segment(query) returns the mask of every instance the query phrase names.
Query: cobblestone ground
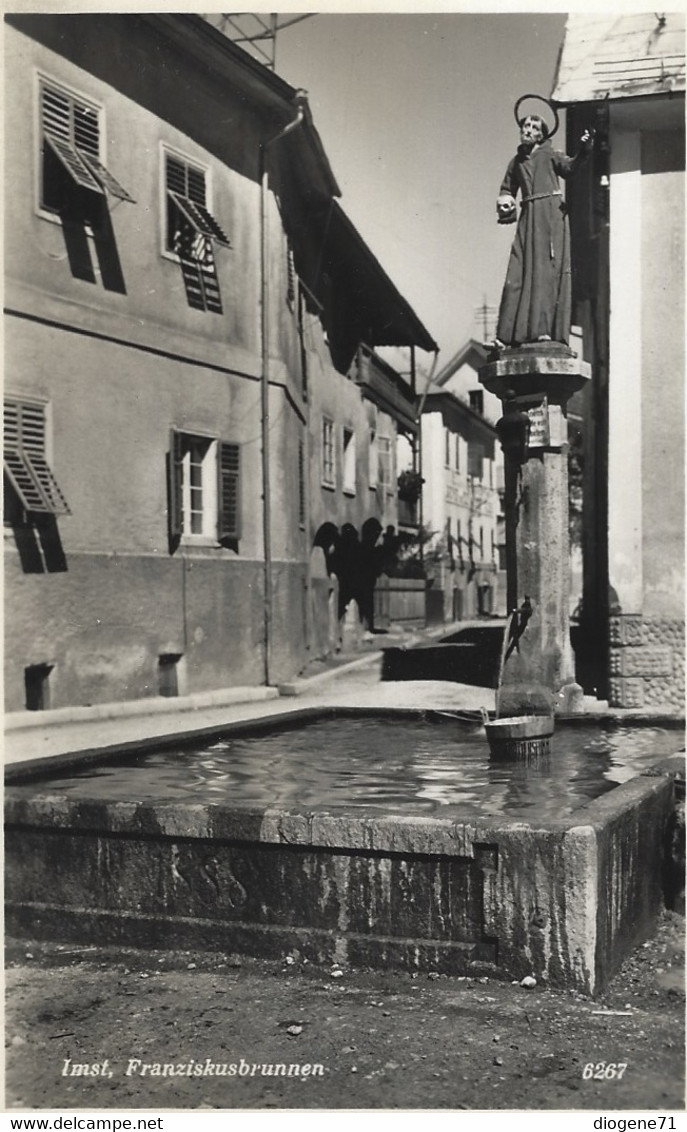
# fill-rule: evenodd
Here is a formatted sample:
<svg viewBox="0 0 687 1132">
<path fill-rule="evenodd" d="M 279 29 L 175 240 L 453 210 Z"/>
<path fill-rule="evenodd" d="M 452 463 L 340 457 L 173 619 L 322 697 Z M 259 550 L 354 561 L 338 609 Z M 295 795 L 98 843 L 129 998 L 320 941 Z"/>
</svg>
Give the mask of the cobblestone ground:
<svg viewBox="0 0 687 1132">
<path fill-rule="evenodd" d="M 684 1109 L 684 918 L 665 912 L 654 938 L 636 949 L 601 998 L 594 1001 L 576 993 L 481 979 L 313 968 L 296 953 L 270 963 L 214 954 L 121 951 L 10 941 L 6 972 L 6 1108 L 11 1109 L 289 1109 L 496 1109 L 679 1110 Z M 246 1075 L 159 1076 L 141 1065 L 207 1063 L 260 1066 Z M 262 1066 L 322 1066 L 322 1074 L 265 1075 Z M 104 1075 L 64 1075 L 75 1063 L 101 1066 L 108 1059 Z M 140 1062 L 128 1075 L 129 1058 Z"/>
</svg>

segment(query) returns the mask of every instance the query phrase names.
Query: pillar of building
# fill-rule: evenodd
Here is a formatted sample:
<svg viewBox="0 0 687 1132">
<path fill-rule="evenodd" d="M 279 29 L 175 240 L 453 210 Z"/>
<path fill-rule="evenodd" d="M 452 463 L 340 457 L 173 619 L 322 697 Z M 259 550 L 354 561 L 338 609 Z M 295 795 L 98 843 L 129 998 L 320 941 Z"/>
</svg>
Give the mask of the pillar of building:
<svg viewBox="0 0 687 1132">
<path fill-rule="evenodd" d="M 567 405 L 572 394 L 582 388 L 590 376 L 590 367 L 561 343 L 538 343 L 504 351 L 499 357 L 480 368 L 479 379 L 486 389 L 499 397 L 503 405 L 503 416 L 496 426 L 504 449 L 507 589 L 508 612 L 513 614 L 505 647 L 498 699 L 500 716 L 574 708 L 582 692 L 574 683 L 574 664 L 569 632 L 570 558 L 568 524 Z"/>
</svg>

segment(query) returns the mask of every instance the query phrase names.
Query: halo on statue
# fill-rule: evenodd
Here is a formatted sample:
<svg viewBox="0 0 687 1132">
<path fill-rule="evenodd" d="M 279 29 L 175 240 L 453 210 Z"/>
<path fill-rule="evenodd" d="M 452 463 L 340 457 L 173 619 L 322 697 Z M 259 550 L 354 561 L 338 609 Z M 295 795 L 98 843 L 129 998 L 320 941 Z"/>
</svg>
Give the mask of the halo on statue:
<svg viewBox="0 0 687 1132">
<path fill-rule="evenodd" d="M 520 97 L 516 102 L 514 108 L 514 116 L 519 126 L 527 114 L 520 115 L 520 106 L 528 99 L 533 99 L 539 102 L 545 103 L 553 116 L 553 124 L 551 127 L 547 121 L 548 135 L 549 139 L 554 136 L 559 126 L 559 115 L 553 103 L 548 99 L 542 96 L 536 94 L 528 93 Z M 543 117 L 538 109 L 530 111 Z"/>
</svg>

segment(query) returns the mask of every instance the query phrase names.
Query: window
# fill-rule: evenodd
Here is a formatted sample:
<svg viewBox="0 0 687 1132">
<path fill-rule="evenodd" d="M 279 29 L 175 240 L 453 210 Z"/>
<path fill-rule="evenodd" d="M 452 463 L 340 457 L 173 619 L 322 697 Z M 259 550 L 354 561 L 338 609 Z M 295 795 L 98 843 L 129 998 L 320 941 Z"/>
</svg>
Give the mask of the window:
<svg viewBox="0 0 687 1132">
<path fill-rule="evenodd" d="M 392 463 L 391 442 L 389 438 L 380 436 L 378 439 L 378 480 L 379 486 L 383 487 L 388 491 L 392 491 Z"/>
<path fill-rule="evenodd" d="M 179 254 L 179 245 L 188 240 L 197 241 L 215 240 L 226 247 L 230 246 L 229 240 L 206 206 L 206 170 L 180 157 L 165 152 L 165 181 L 167 194 L 166 237 L 166 249 Z"/>
<path fill-rule="evenodd" d="M 187 541 L 214 541 L 235 543 L 240 537 L 240 446 L 213 438 L 192 435 L 172 430 L 170 442 L 169 477 L 169 512 L 170 540 L 174 548 L 180 539 Z"/>
<path fill-rule="evenodd" d="M 481 482 L 483 475 L 483 458 L 484 454 L 482 445 L 476 442 L 469 444 L 468 457 L 468 472 L 471 477 Z"/>
<path fill-rule="evenodd" d="M 450 467 L 450 443 L 451 435 L 449 429 L 445 427 L 444 432 L 445 452 L 444 461 L 446 467 Z"/>
<path fill-rule="evenodd" d="M 479 531 L 479 543 L 480 561 L 484 561 L 484 530 L 482 526 L 480 526 Z"/>
<path fill-rule="evenodd" d="M 379 473 L 379 457 L 376 430 L 370 430 L 369 439 L 368 462 L 368 471 L 369 487 L 374 490 L 377 486 Z"/>
<path fill-rule="evenodd" d="M 6 398 L 4 402 L 4 468 L 6 476 L 25 512 L 32 513 L 69 514 L 69 508 L 49 465 L 46 454 L 46 406 L 40 403 Z"/>
<path fill-rule="evenodd" d="M 460 471 L 460 438 L 459 434 L 455 434 L 455 467 L 456 471 Z"/>
<path fill-rule="evenodd" d="M 343 427 L 343 491 L 349 494 L 355 494 L 356 490 L 356 450 L 355 435 L 352 429 Z"/>
<path fill-rule="evenodd" d="M 484 409 L 483 389 L 469 390 L 469 403 L 471 408 L 476 412 L 483 415 Z"/>
<path fill-rule="evenodd" d="M 194 308 L 222 314 L 222 304 L 214 256 L 213 241 L 224 247 L 230 247 L 229 240 L 207 207 L 206 170 L 179 156 L 164 152 L 164 168 L 166 209 L 165 214 L 165 251 L 177 257 L 181 265 L 189 303 Z"/>
<path fill-rule="evenodd" d="M 45 211 L 56 214 L 80 201 L 85 204 L 95 194 L 103 199 L 107 194 L 133 203 L 133 199 L 100 160 L 102 111 L 99 107 L 41 78 L 40 83 L 41 165 L 39 206 Z M 79 196 L 85 190 L 89 197 Z"/>
<path fill-rule="evenodd" d="M 322 483 L 329 487 L 335 487 L 335 465 L 334 442 L 334 426 L 332 420 L 328 418 L 323 418 L 322 425 Z"/>
</svg>

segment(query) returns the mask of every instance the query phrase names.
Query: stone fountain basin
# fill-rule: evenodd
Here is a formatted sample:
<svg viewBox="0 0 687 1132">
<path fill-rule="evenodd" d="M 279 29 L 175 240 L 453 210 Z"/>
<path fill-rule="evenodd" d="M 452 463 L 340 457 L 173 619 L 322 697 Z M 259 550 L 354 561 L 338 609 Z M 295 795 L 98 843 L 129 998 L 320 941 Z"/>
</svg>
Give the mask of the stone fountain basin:
<svg viewBox="0 0 687 1132">
<path fill-rule="evenodd" d="M 675 777 L 683 773 L 683 758 L 673 756 L 561 819 L 542 823 L 468 817 L 456 805 L 446 806 L 438 816 L 382 815 L 360 809 L 245 808 L 233 805 L 79 800 L 32 783 L 32 790 L 8 786 L 5 805 L 6 929 L 10 935 L 87 943 L 217 950 L 280 959 L 295 949 L 312 962 L 520 979 L 531 974 L 542 983 L 595 994 L 601 991 L 631 949 L 651 934 L 663 902 L 664 838 L 674 806 Z"/>
</svg>

